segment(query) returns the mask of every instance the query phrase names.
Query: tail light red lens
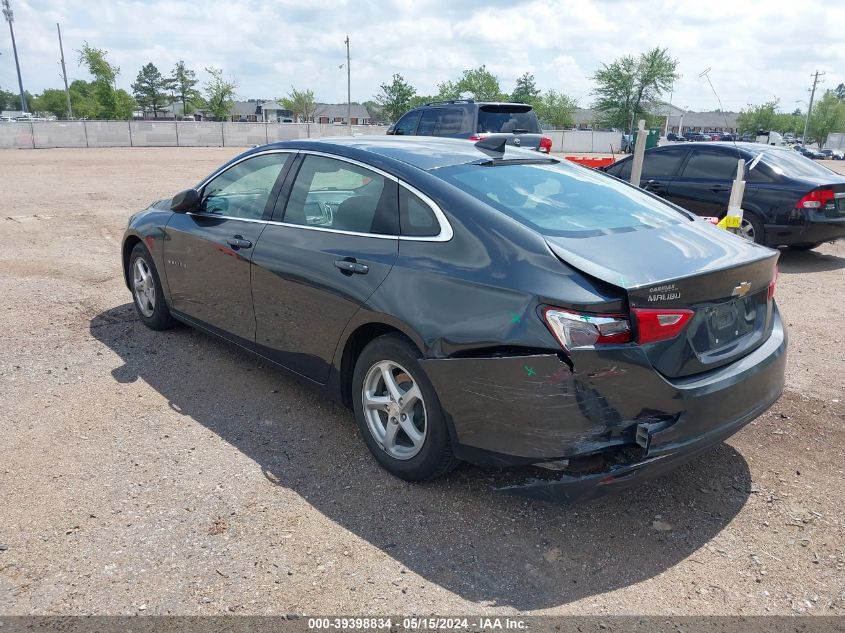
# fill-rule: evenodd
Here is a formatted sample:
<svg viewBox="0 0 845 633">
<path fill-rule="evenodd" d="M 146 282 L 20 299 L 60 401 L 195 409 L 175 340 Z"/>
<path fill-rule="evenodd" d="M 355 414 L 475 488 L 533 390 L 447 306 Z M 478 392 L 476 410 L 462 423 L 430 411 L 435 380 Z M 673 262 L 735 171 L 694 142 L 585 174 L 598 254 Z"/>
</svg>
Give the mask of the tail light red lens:
<svg viewBox="0 0 845 633">
<path fill-rule="evenodd" d="M 661 309 L 633 308 L 631 312 L 636 324 L 636 341 L 641 344 L 651 343 L 674 338 L 682 331 L 694 314 L 693 310 L 683 309 L 667 310 Z"/>
<path fill-rule="evenodd" d="M 569 350 L 597 345 L 626 343 L 631 341 L 630 323 L 628 319 L 621 315 L 602 315 L 579 313 L 553 308 L 547 308 L 544 312 L 544 316 L 547 326 L 564 349 Z"/>
<path fill-rule="evenodd" d="M 561 346 L 567 351 L 587 347 L 634 342 L 641 344 L 653 343 L 674 338 L 679 335 L 694 315 L 693 309 L 664 309 L 632 308 L 630 320 L 625 315 L 609 314 L 593 314 L 581 313 L 555 308 L 547 308 L 543 314 L 547 325 Z M 632 322 L 634 323 L 636 337 L 632 336 Z"/>
<path fill-rule="evenodd" d="M 825 207 L 828 203 L 833 204 L 835 197 L 834 190 L 827 188 L 821 188 L 810 192 L 801 198 L 796 204 L 796 208 L 803 209 L 820 209 Z"/>
<path fill-rule="evenodd" d="M 473 141 L 478 141 L 483 139 L 484 137 L 478 134 L 475 134 L 468 137 L 468 140 Z"/>
<path fill-rule="evenodd" d="M 778 277 L 779 271 L 777 266 L 774 271 L 774 275 L 768 287 L 768 292 L 767 297 L 770 302 L 774 298 L 776 284 Z"/>
<path fill-rule="evenodd" d="M 543 136 L 540 140 L 539 147 L 539 151 L 547 153 L 550 153 L 552 148 L 552 142 L 551 138 Z"/>
</svg>

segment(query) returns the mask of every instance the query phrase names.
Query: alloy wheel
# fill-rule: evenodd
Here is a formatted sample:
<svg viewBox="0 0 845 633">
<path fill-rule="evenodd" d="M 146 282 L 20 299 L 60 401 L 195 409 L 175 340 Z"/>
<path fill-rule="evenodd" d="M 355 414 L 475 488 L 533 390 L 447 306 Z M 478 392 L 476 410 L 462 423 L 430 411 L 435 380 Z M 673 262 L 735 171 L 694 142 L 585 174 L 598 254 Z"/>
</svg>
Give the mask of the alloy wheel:
<svg viewBox="0 0 845 633">
<path fill-rule="evenodd" d="M 134 262 L 133 269 L 133 285 L 134 297 L 137 305 L 143 315 L 148 318 L 152 318 L 155 308 L 155 282 L 150 268 L 143 257 L 137 257 Z"/>
<path fill-rule="evenodd" d="M 740 230 L 740 235 L 750 241 L 755 242 L 755 232 L 753 224 L 745 218 L 743 218 L 741 223 Z"/>
<path fill-rule="evenodd" d="M 427 430 L 427 421 L 425 403 L 419 386 L 410 373 L 403 367 L 394 361 L 381 361 L 373 365 L 367 373 L 363 382 L 362 396 L 364 416 L 370 433 L 382 449 L 391 457 L 401 460 L 411 459 L 419 453 L 425 442 Z"/>
</svg>

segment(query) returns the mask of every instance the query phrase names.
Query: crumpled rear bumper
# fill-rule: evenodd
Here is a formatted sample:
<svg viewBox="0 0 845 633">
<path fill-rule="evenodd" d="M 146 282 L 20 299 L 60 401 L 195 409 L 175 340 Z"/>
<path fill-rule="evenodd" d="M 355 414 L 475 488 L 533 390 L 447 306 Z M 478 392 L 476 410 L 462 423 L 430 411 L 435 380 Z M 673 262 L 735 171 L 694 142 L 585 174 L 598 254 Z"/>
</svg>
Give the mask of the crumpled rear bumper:
<svg viewBox="0 0 845 633">
<path fill-rule="evenodd" d="M 604 351 L 582 350 L 572 354 L 574 370 L 554 353 L 513 357 L 430 359 L 421 361 L 437 391 L 447 418 L 451 423 L 456 455 L 465 460 L 486 465 L 504 466 L 555 461 L 623 449 L 637 456 L 621 463 L 617 457 L 604 470 L 591 468 L 589 474 L 571 475 L 563 471 L 559 477 L 530 482 L 507 490 L 531 495 L 577 498 L 627 486 L 669 470 L 732 435 L 771 406 L 783 391 L 787 340 L 781 317 L 775 308 L 773 332 L 768 340 L 746 357 L 705 374 L 681 379 L 668 379 L 654 370 L 645 355 L 635 346 L 622 346 Z"/>
</svg>

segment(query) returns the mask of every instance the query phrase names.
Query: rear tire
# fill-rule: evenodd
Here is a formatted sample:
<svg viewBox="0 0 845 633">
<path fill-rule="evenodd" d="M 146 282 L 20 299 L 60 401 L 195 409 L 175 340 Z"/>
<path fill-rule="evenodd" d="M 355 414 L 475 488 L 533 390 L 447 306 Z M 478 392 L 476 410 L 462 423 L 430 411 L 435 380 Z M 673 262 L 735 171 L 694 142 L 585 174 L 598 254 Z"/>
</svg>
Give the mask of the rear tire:
<svg viewBox="0 0 845 633">
<path fill-rule="evenodd" d="M 433 386 L 418 361 L 420 354 L 403 336 L 390 334 L 376 338 L 365 347 L 357 359 L 352 380 L 353 408 L 360 433 L 365 443 L 380 465 L 397 477 L 412 482 L 426 481 L 442 476 L 459 464 L 453 454 L 449 432 L 438 398 Z"/>
<path fill-rule="evenodd" d="M 170 329 L 176 324 L 170 313 L 153 259 L 148 250 L 143 244 L 139 243 L 132 249 L 129 260 L 128 278 L 136 312 L 141 321 L 149 328 L 157 331 Z"/>
<path fill-rule="evenodd" d="M 747 211 L 743 213 L 743 218 L 740 230 L 740 235 L 746 239 L 762 245 L 766 245 L 765 234 L 765 230 L 763 224 L 755 214 Z"/>
</svg>

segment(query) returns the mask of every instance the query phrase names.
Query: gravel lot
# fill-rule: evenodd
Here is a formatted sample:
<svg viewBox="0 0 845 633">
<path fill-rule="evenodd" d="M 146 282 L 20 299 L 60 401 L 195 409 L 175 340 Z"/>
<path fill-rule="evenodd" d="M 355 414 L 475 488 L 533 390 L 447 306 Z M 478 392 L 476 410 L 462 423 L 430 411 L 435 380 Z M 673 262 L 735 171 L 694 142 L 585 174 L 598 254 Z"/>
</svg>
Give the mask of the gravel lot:
<svg viewBox="0 0 845 633">
<path fill-rule="evenodd" d="M 0 223 L 0 413 L 0 499 L 0 614 L 426 613 L 727 614 L 796 613 L 845 615 L 845 462 L 845 394 L 845 241 L 805 253 L 783 251 L 777 297 L 791 331 L 787 392 L 775 407 L 721 447 L 670 476 L 622 494 L 573 506 L 531 502 L 491 491 L 501 475 L 468 466 L 431 485 L 411 486 L 381 472 L 357 437 L 351 414 L 311 389 L 230 346 L 186 328 L 155 334 L 138 324 L 120 274 L 119 243 L 129 213 L 194 183 L 238 149 L 117 149 L 0 151 L 0 193 L 5 204 Z"/>
</svg>

